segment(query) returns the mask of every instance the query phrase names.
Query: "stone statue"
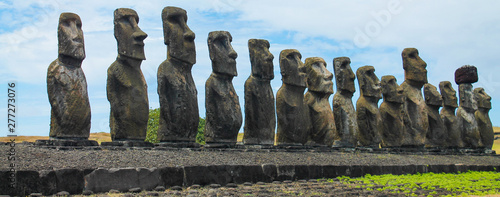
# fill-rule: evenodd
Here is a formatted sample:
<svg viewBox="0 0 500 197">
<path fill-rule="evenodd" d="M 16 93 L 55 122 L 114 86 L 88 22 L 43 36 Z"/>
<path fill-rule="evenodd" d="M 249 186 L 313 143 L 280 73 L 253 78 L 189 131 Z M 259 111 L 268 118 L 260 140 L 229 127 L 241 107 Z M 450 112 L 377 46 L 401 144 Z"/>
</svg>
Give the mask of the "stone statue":
<svg viewBox="0 0 500 197">
<path fill-rule="evenodd" d="M 273 145 L 274 143 L 276 121 L 275 108 L 275 101 L 270 82 L 274 77 L 273 66 L 273 62 L 274 57 L 269 50 L 270 45 L 267 40 L 259 39 L 250 39 L 248 42 L 249 52 L 252 70 L 250 77 L 245 81 L 245 119 L 243 143 L 251 145 Z"/>
<path fill-rule="evenodd" d="M 381 115 L 382 121 L 382 130 L 381 135 L 382 139 L 381 143 L 381 147 L 388 148 L 393 148 L 400 147 L 402 144 L 404 136 L 403 106 L 404 101 L 403 90 L 398 84 L 396 78 L 391 75 L 386 75 L 381 78 L 381 86 L 383 97 L 383 101 L 381 105 L 379 110 Z"/>
<path fill-rule="evenodd" d="M 214 31 L 209 33 L 207 40 L 213 72 L 207 80 L 205 87 L 205 102 L 206 112 L 205 139 L 207 143 L 219 143 L 236 144 L 239 130 L 242 124 L 242 114 L 238 96 L 233 86 L 232 81 L 233 77 L 237 76 L 236 62 L 237 54 L 231 45 L 232 37 L 230 33 L 226 31 Z"/>
<path fill-rule="evenodd" d="M 111 137 L 113 141 L 126 141 L 131 140 L 144 141 L 146 137 L 147 125 L 149 113 L 149 109 L 147 89 L 147 84 L 140 68 L 142 61 L 146 59 L 144 52 L 144 39 L 148 36 L 138 26 L 139 18 L 137 14 L 134 10 L 126 8 L 119 8 L 114 11 L 114 33 L 118 46 L 118 55 L 116 61 L 112 63 L 107 72 L 107 98 L 111 105 L 110 120 Z"/>
<path fill-rule="evenodd" d="M 402 53 L 403 66 L 405 73 L 405 80 L 401 85 L 405 97 L 404 110 L 405 134 L 404 140 L 402 146 L 411 147 L 424 147 L 425 139 L 429 126 L 428 117 L 426 110 L 426 104 L 421 91 L 422 87 L 427 81 L 427 72 L 426 68 L 427 64 L 419 57 L 418 50 L 414 48 L 405 48 Z"/>
<path fill-rule="evenodd" d="M 294 49 L 286 49 L 280 52 L 280 65 L 283 84 L 276 94 L 276 106 L 278 123 L 277 132 L 277 145 L 302 145 L 307 142 L 307 138 L 311 128 L 308 109 L 304 102 L 304 92 L 306 88 L 306 84 L 305 67 L 301 60 L 302 57 L 298 50 Z"/>
<path fill-rule="evenodd" d="M 472 88 L 472 84 L 478 81 L 477 73 L 477 69 L 473 66 L 465 65 L 456 70 L 455 75 L 455 81 L 459 86 L 459 94 L 460 102 L 457 112 L 458 128 L 461 129 L 462 139 L 464 143 L 464 148 L 477 148 L 482 147 L 481 137 L 479 131 L 477 122 L 474 114 L 477 107 Z"/>
<path fill-rule="evenodd" d="M 312 129 L 309 135 L 307 145 L 323 145 L 332 146 L 336 132 L 335 120 L 333 114 L 332 109 L 328 100 L 333 91 L 333 74 L 327 70 L 326 63 L 323 58 L 317 57 L 310 57 L 305 60 L 305 64 L 307 77 L 307 84 L 308 90 L 304 96 L 305 103 L 307 104 L 312 127 Z"/>
<path fill-rule="evenodd" d="M 426 141 L 425 146 L 430 148 L 433 147 L 446 147 L 446 140 L 443 139 L 448 139 L 447 132 L 444 122 L 439 113 L 439 109 L 442 105 L 443 100 L 441 96 L 436 87 L 428 83 L 424 85 L 424 93 L 425 101 L 427 105 L 427 112 L 428 116 L 429 126 L 426 136 Z"/>
<path fill-rule="evenodd" d="M 352 70 L 350 66 L 351 60 L 347 57 L 338 57 L 333 59 L 333 64 L 336 81 L 337 92 L 334 94 L 333 101 L 333 111 L 335 119 L 336 130 L 337 135 L 335 138 L 333 146 L 338 147 L 353 147 L 357 144 L 356 136 L 358 132 L 358 126 L 356 112 L 354 106 L 352 102 L 352 98 L 355 91 L 355 84 L 354 86 L 355 75 Z"/>
<path fill-rule="evenodd" d="M 491 121 L 488 112 L 490 111 L 491 107 L 491 97 L 487 94 L 483 88 L 475 88 L 474 91 L 474 95 L 477 102 L 478 111 L 477 109 L 475 112 L 475 116 L 478 126 L 479 132 L 481 137 L 481 141 L 486 149 L 492 149 L 492 148 L 494 141 L 494 133 Z"/>
<path fill-rule="evenodd" d="M 160 142 L 183 143 L 194 143 L 196 138 L 199 121 L 199 115 L 197 99 L 197 90 L 191 72 L 192 67 L 196 62 L 195 35 L 186 24 L 187 20 L 187 14 L 184 9 L 176 7 L 165 7 L 162 12 L 162 16 L 164 37 L 164 42 L 167 46 L 167 59 L 161 63 L 158 69 L 157 77 L 158 87 L 157 91 L 159 96 L 160 106 L 160 115 L 158 131 L 158 139 Z"/>
<path fill-rule="evenodd" d="M 52 138 L 70 139 L 87 140 L 90 134 L 91 112 L 87 90 L 87 84 L 85 76 L 81 67 L 82 62 L 85 58 L 84 40 L 83 33 L 81 28 L 82 24 L 80 17 L 76 14 L 72 13 L 62 13 L 59 18 L 58 33 L 58 58 L 50 64 L 47 73 L 47 90 L 49 99 L 51 106 L 51 113 L 50 136 Z"/>
<path fill-rule="evenodd" d="M 359 68 L 356 73 L 358 80 L 360 91 L 360 96 L 356 104 L 356 111 L 359 129 L 358 135 L 356 136 L 358 141 L 358 146 L 374 148 L 378 148 L 381 141 L 382 126 L 382 120 L 380 112 L 378 108 L 378 101 L 382 98 L 381 91 L 381 84 L 378 78 L 375 74 L 375 70 L 373 66 L 364 66 Z"/>
<path fill-rule="evenodd" d="M 439 85 L 440 91 L 443 101 L 443 107 L 440 112 L 440 116 L 443 121 L 447 132 L 448 140 L 445 140 L 444 146 L 451 148 L 459 148 L 463 147 L 463 144 L 461 130 L 458 126 L 457 118 L 455 114 L 455 110 L 458 106 L 457 102 L 458 100 L 456 94 L 456 92 L 449 81 L 442 81 Z"/>
</svg>

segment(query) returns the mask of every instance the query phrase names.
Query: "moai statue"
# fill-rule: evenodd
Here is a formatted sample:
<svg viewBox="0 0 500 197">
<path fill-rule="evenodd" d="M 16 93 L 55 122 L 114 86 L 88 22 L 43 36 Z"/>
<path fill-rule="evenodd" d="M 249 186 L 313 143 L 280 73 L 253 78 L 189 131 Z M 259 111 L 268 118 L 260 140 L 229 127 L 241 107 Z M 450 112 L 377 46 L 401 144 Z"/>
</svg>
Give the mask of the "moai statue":
<svg viewBox="0 0 500 197">
<path fill-rule="evenodd" d="M 331 106 L 328 100 L 333 91 L 333 74 L 327 70 L 326 63 L 323 58 L 317 57 L 310 57 L 305 60 L 305 64 L 307 77 L 307 84 L 308 90 L 304 96 L 305 103 L 307 104 L 312 127 L 306 144 L 311 145 L 321 145 L 332 146 L 336 132 L 335 120 Z"/>
<path fill-rule="evenodd" d="M 355 135 L 359 132 L 358 127 L 356 112 L 354 106 L 352 102 L 352 98 L 355 91 L 355 84 L 354 86 L 355 75 L 352 70 L 350 66 L 351 60 L 347 57 L 338 57 L 333 59 L 333 64 L 336 82 L 337 91 L 334 95 L 333 100 L 333 111 L 335 120 L 336 130 L 336 134 L 333 146 L 336 147 L 355 147 L 357 142 Z"/>
<path fill-rule="evenodd" d="M 443 100 L 441 96 L 436 87 L 428 83 L 424 85 L 424 93 L 425 101 L 427 105 L 427 110 L 429 126 L 426 136 L 426 141 L 425 146 L 429 148 L 436 147 L 446 147 L 446 140 L 443 139 L 448 139 L 447 131 L 444 122 L 439 113 L 439 109 L 442 105 Z"/>
<path fill-rule="evenodd" d="M 199 115 L 197 99 L 197 90 L 191 73 L 192 67 L 196 62 L 195 35 L 186 24 L 187 20 L 187 14 L 184 9 L 176 7 L 165 7 L 162 12 L 164 42 L 167 46 L 167 59 L 161 63 L 158 69 L 157 77 L 158 87 L 157 91 L 159 96 L 160 106 L 160 115 L 158 131 L 158 139 L 160 142 L 181 143 L 195 143 L 199 121 Z"/>
<path fill-rule="evenodd" d="M 119 8 L 114 11 L 114 33 L 118 46 L 118 55 L 116 61 L 112 63 L 107 72 L 107 98 L 111 105 L 110 120 L 111 137 L 113 141 L 144 141 L 146 137 L 147 125 L 149 114 L 149 107 L 146 81 L 140 68 L 142 61 L 146 59 L 144 52 L 144 39 L 148 36 L 138 26 L 139 18 L 137 14 L 134 10 L 126 8 Z"/>
<path fill-rule="evenodd" d="M 486 149 L 492 149 L 494 141 L 494 133 L 491 121 L 488 113 L 491 108 L 491 97 L 487 94 L 483 88 L 474 88 L 474 95 L 477 102 L 477 106 L 478 108 L 475 112 L 475 118 L 477 122 L 479 131 L 481 137 L 481 141 Z"/>
<path fill-rule="evenodd" d="M 426 67 L 427 65 L 419 56 L 418 50 L 414 48 L 405 48 L 402 53 L 403 66 L 405 73 L 405 81 L 400 85 L 403 89 L 403 95 L 405 96 L 404 111 L 405 133 L 404 141 L 402 146 L 407 147 L 416 147 L 421 148 L 424 146 L 426 134 L 429 127 L 428 118 L 425 101 L 422 95 L 422 87 L 427 81 L 427 72 Z"/>
<path fill-rule="evenodd" d="M 205 101 L 206 112 L 205 139 L 207 143 L 213 143 L 236 144 L 239 130 L 242 124 L 242 114 L 238 96 L 233 86 L 232 81 L 233 77 L 237 76 L 236 62 L 237 54 L 231 45 L 232 37 L 230 33 L 226 31 L 214 31 L 209 33 L 207 40 L 213 72 L 207 80 L 205 87 Z"/>
<path fill-rule="evenodd" d="M 50 64 L 47 73 L 47 90 L 51 108 L 50 138 L 59 139 L 68 139 L 87 140 L 90 134 L 91 118 L 91 110 L 87 90 L 87 84 L 85 76 L 81 67 L 82 62 L 85 58 L 84 40 L 83 33 L 81 28 L 82 24 L 80 17 L 76 14 L 72 13 L 62 13 L 59 18 L 58 33 L 58 58 Z"/>
<path fill-rule="evenodd" d="M 455 71 L 455 81 L 459 86 L 459 96 L 460 100 L 459 105 L 457 112 L 458 127 L 461 129 L 462 139 L 464 143 L 464 148 L 477 148 L 482 147 L 481 137 L 476 119 L 474 114 L 477 107 L 472 87 L 472 83 L 478 82 L 477 68 L 473 66 L 466 65 L 461 67 Z"/>
<path fill-rule="evenodd" d="M 243 143 L 249 145 L 273 145 L 274 143 L 276 121 L 275 108 L 275 100 L 270 81 L 274 78 L 273 65 L 274 56 L 269 51 L 270 44 L 267 40 L 259 39 L 250 39 L 248 42 L 249 52 L 252 70 L 250 77 L 246 80 L 244 88 L 245 96 L 245 119 Z"/>
<path fill-rule="evenodd" d="M 446 130 L 448 138 L 445 142 L 444 146 L 451 148 L 459 148 L 463 147 L 463 143 L 461 131 L 459 127 L 457 118 L 455 114 L 455 110 L 458 106 L 457 102 L 458 100 L 456 95 L 456 91 L 453 88 L 451 82 L 447 81 L 442 81 L 439 85 L 440 91 L 443 101 L 443 107 L 440 112 L 441 119 L 443 120 Z"/>
<path fill-rule="evenodd" d="M 278 123 L 277 132 L 277 145 L 302 145 L 307 142 L 307 138 L 311 128 L 308 109 L 304 102 L 304 92 L 306 88 L 306 84 L 305 67 L 301 60 L 302 57 L 298 50 L 292 49 L 287 49 L 280 52 L 280 65 L 283 84 L 276 94 L 276 107 Z"/>
<path fill-rule="evenodd" d="M 399 86 L 395 77 L 391 75 L 386 75 L 381 78 L 381 86 L 383 97 L 383 101 L 381 105 L 379 110 L 381 115 L 382 121 L 382 130 L 381 135 L 382 139 L 381 143 L 381 147 L 386 148 L 396 148 L 401 146 L 403 141 L 404 135 L 403 107 L 404 100 L 403 89 Z"/>
<path fill-rule="evenodd" d="M 380 112 L 378 108 L 378 101 L 382 98 L 381 91 L 381 84 L 378 78 L 375 74 L 375 70 L 373 66 L 364 66 L 359 68 L 356 73 L 358 80 L 360 91 L 360 96 L 356 104 L 356 111 L 359 129 L 358 135 L 356 136 L 358 141 L 358 146 L 374 148 L 378 148 L 381 141 L 382 126 L 382 120 Z"/>
</svg>

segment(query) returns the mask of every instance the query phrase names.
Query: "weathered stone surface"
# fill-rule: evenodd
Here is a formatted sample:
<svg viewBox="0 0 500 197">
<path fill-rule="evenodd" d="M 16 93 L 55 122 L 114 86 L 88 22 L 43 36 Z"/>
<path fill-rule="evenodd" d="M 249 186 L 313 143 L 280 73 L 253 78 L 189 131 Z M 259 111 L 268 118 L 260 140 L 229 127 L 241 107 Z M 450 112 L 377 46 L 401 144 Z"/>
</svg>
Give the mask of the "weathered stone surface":
<svg viewBox="0 0 500 197">
<path fill-rule="evenodd" d="M 86 79 L 81 66 L 82 62 L 85 58 L 84 40 L 81 20 L 79 16 L 73 13 L 62 13 L 59 18 L 58 33 L 58 58 L 50 64 L 47 73 L 47 89 L 49 101 L 51 105 L 50 137 L 55 138 L 63 138 L 86 139 L 90 136 L 91 109 L 88 96 Z"/>
<path fill-rule="evenodd" d="M 310 122 L 308 109 L 304 102 L 304 92 L 306 85 L 305 67 L 301 60 L 302 57 L 298 50 L 294 49 L 286 49 L 280 52 L 280 65 L 283 84 L 278 91 L 276 97 L 276 107 L 278 123 L 277 132 L 277 145 L 302 145 L 307 142 L 307 138 L 312 126 Z"/>
<path fill-rule="evenodd" d="M 109 191 L 113 189 L 123 192 L 129 191 L 129 189 L 134 188 L 140 188 L 144 190 L 151 190 L 164 182 L 161 182 L 160 170 L 154 168 L 150 169 L 146 168 L 113 168 L 109 169 L 97 169 L 92 172 L 84 177 L 85 181 L 85 189 L 94 191 L 95 192 L 105 192 Z"/>
<path fill-rule="evenodd" d="M 337 92 L 334 94 L 333 101 L 333 111 L 334 115 L 337 134 L 335 137 L 333 146 L 338 147 L 354 147 L 357 142 L 355 135 L 359 132 L 356 113 L 354 106 L 352 102 L 352 97 L 355 91 L 355 84 L 354 86 L 355 75 L 350 66 L 351 60 L 347 57 L 338 57 L 333 59 L 333 64 L 336 81 Z"/>
<path fill-rule="evenodd" d="M 39 187 L 40 179 L 39 172 L 35 171 L 16 171 L 16 176 L 15 174 L 16 182 L 16 190 L 15 192 L 17 196 L 27 196 L 32 193 L 36 193 L 40 191 Z"/>
<path fill-rule="evenodd" d="M 138 26 L 139 18 L 137 14 L 134 10 L 126 8 L 119 8 L 114 11 L 114 29 L 115 35 L 118 45 L 118 56 L 108 69 L 107 84 L 107 98 L 111 105 L 110 120 L 110 131 L 112 140 L 117 141 L 136 140 L 143 141 L 146 136 L 147 124 L 149 112 L 149 107 L 147 91 L 147 84 L 140 68 L 142 60 L 145 60 L 143 40 L 148 36 Z"/>
<path fill-rule="evenodd" d="M 84 185 L 84 176 L 83 172 L 77 169 L 63 169 L 55 171 L 57 191 L 66 191 L 70 193 L 71 194 L 79 194 L 83 191 Z"/>
<path fill-rule="evenodd" d="M 268 40 L 256 39 L 250 39 L 248 42 L 249 52 L 252 70 L 250 77 L 246 80 L 244 88 L 245 94 L 245 119 L 243 143 L 246 144 L 262 144 L 273 145 L 274 141 L 276 121 L 275 108 L 275 101 L 273 92 L 269 81 L 274 78 L 273 63 L 274 56 L 270 53 L 269 48 L 270 46 Z"/>
<path fill-rule="evenodd" d="M 405 81 L 400 85 L 403 89 L 403 94 L 405 97 L 404 109 L 405 134 L 403 146 L 407 146 L 420 147 L 424 145 L 427 132 L 429 126 L 427 113 L 426 112 L 426 104 L 421 92 L 422 87 L 427 81 L 427 72 L 426 68 L 427 64 L 419 57 L 417 48 L 405 48 L 402 53 L 403 67 L 405 71 Z"/>
<path fill-rule="evenodd" d="M 375 74 L 375 70 L 373 66 L 364 66 L 359 68 L 356 73 L 360 89 L 360 96 L 356 104 L 356 111 L 359 129 L 359 131 L 356 137 L 358 142 L 358 146 L 378 148 L 381 141 L 382 126 L 382 120 L 380 112 L 378 108 L 378 101 L 382 98 L 381 89 L 381 84 L 378 78 Z"/>
<path fill-rule="evenodd" d="M 205 87 L 205 104 L 206 112 L 205 139 L 207 143 L 221 143 L 236 144 L 239 130 L 242 124 L 242 114 L 238 96 L 233 86 L 232 81 L 233 77 L 237 76 L 236 63 L 237 54 L 231 46 L 232 37 L 230 33 L 226 31 L 215 31 L 209 33 L 208 40 L 208 45 L 213 72 L 207 80 Z"/>
<path fill-rule="evenodd" d="M 165 167 L 159 169 L 160 179 L 161 180 L 159 185 L 166 187 L 175 186 L 181 186 L 183 185 L 184 177 L 184 171 L 182 167 Z"/>
<path fill-rule="evenodd" d="M 332 146 L 336 132 L 335 120 L 328 99 L 333 92 L 333 74 L 327 70 L 326 63 L 323 58 L 317 57 L 310 57 L 305 60 L 305 64 L 307 77 L 307 84 L 308 90 L 304 96 L 305 103 L 307 104 L 312 126 L 312 129 L 309 135 L 307 145 L 323 145 Z"/>
<path fill-rule="evenodd" d="M 444 122 L 439 113 L 439 109 L 442 105 L 443 100 L 441 96 L 436 87 L 428 83 L 424 85 L 424 93 L 425 101 L 427 105 L 427 111 L 429 126 L 426 136 L 426 140 L 425 145 L 427 147 L 442 147 L 446 146 L 446 140 L 442 139 L 448 139 L 447 131 Z"/>
<path fill-rule="evenodd" d="M 461 67 L 455 71 L 455 81 L 458 86 L 458 84 L 467 83 L 474 83 L 478 81 L 478 79 L 477 68 L 474 66 L 466 65 Z"/>
<path fill-rule="evenodd" d="M 491 149 L 493 145 L 494 139 L 494 133 L 492 124 L 490 119 L 489 114 L 488 114 L 491 108 L 491 97 L 487 94 L 483 88 L 475 88 L 474 91 L 474 95 L 477 102 L 478 110 L 475 111 L 475 118 L 477 122 L 479 131 L 481 138 L 481 143 L 482 141 L 484 147 L 488 149 Z"/>
<path fill-rule="evenodd" d="M 194 142 L 196 137 L 199 120 L 199 115 L 197 99 L 197 90 L 191 72 L 192 67 L 196 62 L 195 35 L 186 24 L 187 20 L 187 15 L 184 9 L 176 7 L 165 7 L 162 12 L 162 16 L 164 36 L 164 41 L 167 46 L 167 59 L 159 66 L 157 75 L 158 81 L 158 92 L 160 103 L 160 117 L 158 131 L 158 139 L 162 142 Z"/>
<path fill-rule="evenodd" d="M 381 77 L 381 87 L 384 100 L 380 106 L 379 110 L 382 118 L 381 147 L 399 147 L 402 145 L 404 134 L 403 107 L 404 99 L 403 92 L 402 88 L 398 85 L 395 77 L 391 75 L 387 75 Z"/>
<path fill-rule="evenodd" d="M 226 165 L 217 165 L 213 166 L 190 166 L 184 167 L 184 178 L 185 176 L 184 183 L 186 185 L 191 185 L 196 184 L 203 185 L 216 184 L 225 185 L 231 181 L 231 176 L 228 171 Z"/>
<path fill-rule="evenodd" d="M 477 148 L 482 147 L 481 137 L 476 119 L 474 114 L 477 107 L 473 92 L 471 83 L 463 83 L 459 85 L 459 92 L 460 104 L 457 111 L 457 116 L 458 128 L 461 130 L 463 143 L 464 143 L 464 147 L 469 148 Z"/>
<path fill-rule="evenodd" d="M 458 106 L 457 102 L 458 100 L 456 94 L 456 92 L 449 81 L 442 81 L 439 85 L 440 91 L 443 101 L 443 107 L 440 112 L 441 119 L 442 119 L 445 126 L 448 138 L 444 145 L 451 148 L 458 148 L 463 147 L 463 143 L 461 131 L 459 127 L 457 118 L 455 114 L 455 111 Z"/>
<path fill-rule="evenodd" d="M 39 188 L 40 188 L 39 192 L 46 196 L 51 195 L 57 193 L 58 189 L 57 186 L 57 181 L 56 172 L 51 170 L 44 170 L 39 172 L 39 180 L 40 178 Z"/>
</svg>

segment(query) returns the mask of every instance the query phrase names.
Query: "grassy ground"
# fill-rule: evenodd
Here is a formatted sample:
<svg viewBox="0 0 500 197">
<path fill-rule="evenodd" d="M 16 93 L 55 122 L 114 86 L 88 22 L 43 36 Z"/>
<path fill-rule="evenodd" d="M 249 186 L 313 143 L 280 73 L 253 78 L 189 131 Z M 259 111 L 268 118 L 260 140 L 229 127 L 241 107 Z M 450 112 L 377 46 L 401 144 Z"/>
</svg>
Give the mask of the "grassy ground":
<svg viewBox="0 0 500 197">
<path fill-rule="evenodd" d="M 95 140 L 99 142 L 99 143 L 103 142 L 107 142 L 111 141 L 111 138 L 109 133 L 99 132 L 101 133 L 91 133 L 89 139 L 90 140 Z M 24 141 L 33 142 L 39 139 L 49 139 L 49 137 L 47 136 L 19 136 L 14 138 L 16 142 L 20 142 Z M 500 140 L 495 140 L 493 147 L 493 151 L 494 149 L 499 155 L 500 153 Z M 13 138 L 8 137 L 0 137 L 0 142 L 8 142 Z M 241 142 L 243 138 L 243 133 L 239 133 L 237 138 L 238 142 Z M 494 127 L 494 132 L 500 132 L 500 127 Z"/>
</svg>

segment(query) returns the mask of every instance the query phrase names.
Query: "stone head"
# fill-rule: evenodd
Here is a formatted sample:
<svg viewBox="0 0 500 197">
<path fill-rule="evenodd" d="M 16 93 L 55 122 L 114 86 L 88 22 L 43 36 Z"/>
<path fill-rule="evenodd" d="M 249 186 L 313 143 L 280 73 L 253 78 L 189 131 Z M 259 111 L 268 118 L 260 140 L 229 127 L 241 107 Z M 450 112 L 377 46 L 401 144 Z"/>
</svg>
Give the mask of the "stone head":
<svg viewBox="0 0 500 197">
<path fill-rule="evenodd" d="M 383 96 L 385 101 L 394 103 L 398 103 L 400 104 L 404 103 L 404 98 L 403 91 L 402 87 L 399 86 L 395 77 L 391 75 L 385 75 L 387 76 L 382 76 L 381 81 L 381 88 Z"/>
<path fill-rule="evenodd" d="M 358 68 L 358 69 L 356 73 L 358 80 L 360 91 L 361 96 L 371 97 L 379 99 L 382 97 L 381 94 L 381 84 L 378 78 L 375 74 L 375 70 L 373 66 L 365 66 Z"/>
<path fill-rule="evenodd" d="M 456 108 L 458 107 L 458 103 L 457 105 L 458 100 L 456 94 L 456 92 L 452 86 L 451 82 L 447 81 L 441 81 L 439 85 L 440 91 L 443 101 L 443 106 L 451 107 Z"/>
<path fill-rule="evenodd" d="M 350 66 L 351 60 L 350 62 L 350 58 L 346 57 L 336 57 L 338 58 L 334 58 L 333 62 L 334 66 L 334 70 L 336 81 L 337 91 L 340 92 L 347 92 L 351 93 L 351 94 L 355 92 L 355 84 L 354 86 L 355 75 Z"/>
<path fill-rule="evenodd" d="M 233 48 L 231 44 L 232 40 L 232 37 L 230 33 L 226 31 L 213 31 L 209 33 L 207 41 L 209 50 L 210 57 L 212 64 L 213 72 L 227 75 L 232 76 L 237 76 L 236 62 L 237 54 Z"/>
<path fill-rule="evenodd" d="M 472 84 L 469 83 L 459 84 L 459 97 L 460 101 L 459 106 L 465 109 L 470 110 L 475 110 L 477 109 L 477 105 L 472 88 Z"/>
<path fill-rule="evenodd" d="M 415 48 L 405 48 L 402 53 L 403 65 L 403 67 L 405 71 L 405 81 L 406 81 L 413 86 L 416 86 L 420 88 L 426 83 L 428 82 L 427 79 L 427 72 L 426 67 L 427 65 L 419 56 L 418 50 Z"/>
<path fill-rule="evenodd" d="M 302 87 L 306 87 L 306 78 L 305 67 L 301 59 L 302 57 L 299 51 L 295 49 L 286 49 L 281 51 L 279 61 L 280 59 L 280 67 L 283 83 L 297 86 Z"/>
<path fill-rule="evenodd" d="M 126 8 L 119 8 L 114 11 L 114 34 L 118 44 L 118 55 L 124 56 L 135 59 L 141 60 L 145 60 L 144 47 L 144 40 L 148 35 L 140 29 L 138 25 L 139 21 L 138 14 L 134 10 Z"/>
<path fill-rule="evenodd" d="M 307 76 L 307 86 L 310 91 L 331 94 L 333 93 L 333 84 L 332 80 L 334 75 L 329 71 L 328 71 L 326 67 L 326 63 L 323 58 L 317 57 L 309 57 L 311 58 L 306 58 L 305 63 L 306 72 Z"/>
<path fill-rule="evenodd" d="M 491 109 L 491 97 L 485 92 L 484 88 L 475 88 L 474 91 L 474 95 L 477 102 L 477 104 L 478 108 Z"/>
<path fill-rule="evenodd" d="M 162 16 L 164 35 L 164 42 L 167 46 L 167 56 L 170 58 L 174 58 L 178 60 L 192 64 L 196 64 L 196 52 L 194 40 L 195 39 L 195 35 L 193 31 L 191 31 L 187 24 L 187 13 L 184 9 L 176 7 L 165 7 L 162 12 Z"/>
<path fill-rule="evenodd" d="M 252 76 L 262 79 L 268 80 L 272 80 L 274 77 L 273 65 L 273 61 L 274 57 L 269 50 L 270 45 L 267 40 L 259 39 L 251 39 L 248 41 L 249 53 L 252 70 Z"/>
<path fill-rule="evenodd" d="M 73 58 L 79 60 L 85 59 L 84 39 L 83 34 L 82 27 L 82 23 L 80 18 L 77 14 L 71 13 L 61 13 L 59 20 L 58 31 L 58 53 L 61 55 Z"/>
<path fill-rule="evenodd" d="M 424 86 L 424 95 L 426 104 L 430 106 L 442 106 L 443 99 L 439 92 L 438 92 L 436 87 L 431 84 L 427 83 Z"/>
</svg>

